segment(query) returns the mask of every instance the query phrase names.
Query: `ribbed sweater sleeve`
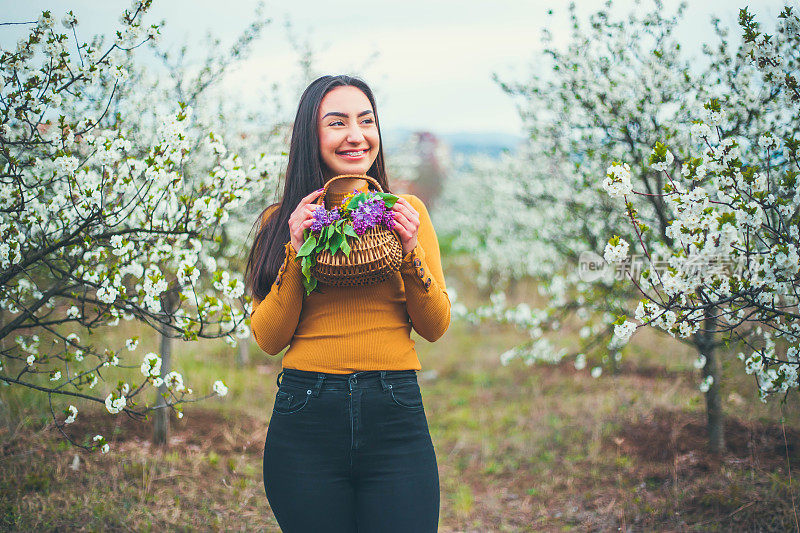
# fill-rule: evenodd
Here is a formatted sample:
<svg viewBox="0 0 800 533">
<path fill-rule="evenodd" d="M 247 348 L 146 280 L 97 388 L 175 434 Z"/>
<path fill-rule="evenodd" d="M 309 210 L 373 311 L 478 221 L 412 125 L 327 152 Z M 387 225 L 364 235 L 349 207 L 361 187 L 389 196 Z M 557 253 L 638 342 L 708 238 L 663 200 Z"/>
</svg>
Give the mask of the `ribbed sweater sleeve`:
<svg viewBox="0 0 800 533">
<path fill-rule="evenodd" d="M 419 198 L 413 195 L 403 195 L 418 212 L 420 219 L 416 247 L 403 258 L 400 270 L 405 290 L 407 310 L 414 330 L 427 340 L 433 342 L 440 338 L 449 327 L 451 305 L 445 284 L 444 276 L 441 264 L 439 244 L 427 208 Z"/>
<path fill-rule="evenodd" d="M 271 287 L 270 292 L 261 300 L 254 297 L 250 324 L 253 335 L 258 345 L 268 354 L 277 355 L 289 344 L 296 330 L 303 302 L 304 292 L 300 263 L 294 260 L 296 256 L 296 252 L 290 242 L 285 244 L 285 258 L 277 276 Z M 266 212 L 262 224 L 266 222 L 273 211 Z"/>
</svg>

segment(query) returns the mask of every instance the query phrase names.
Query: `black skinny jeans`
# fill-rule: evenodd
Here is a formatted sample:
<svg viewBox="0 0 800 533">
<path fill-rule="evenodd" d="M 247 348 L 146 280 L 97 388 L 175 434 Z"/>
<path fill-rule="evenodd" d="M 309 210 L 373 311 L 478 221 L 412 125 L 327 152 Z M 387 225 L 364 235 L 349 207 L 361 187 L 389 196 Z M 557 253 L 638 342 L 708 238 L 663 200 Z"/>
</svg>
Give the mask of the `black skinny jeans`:
<svg viewBox="0 0 800 533">
<path fill-rule="evenodd" d="M 437 531 L 440 499 L 437 464 L 415 371 L 367 371 L 348 374 L 334 374 L 285 369 L 278 375 L 279 385 L 265 443 L 263 469 L 265 490 L 269 503 L 282 530 L 286 533 L 342 532 L 375 533 L 403 532 L 424 533 Z"/>
</svg>

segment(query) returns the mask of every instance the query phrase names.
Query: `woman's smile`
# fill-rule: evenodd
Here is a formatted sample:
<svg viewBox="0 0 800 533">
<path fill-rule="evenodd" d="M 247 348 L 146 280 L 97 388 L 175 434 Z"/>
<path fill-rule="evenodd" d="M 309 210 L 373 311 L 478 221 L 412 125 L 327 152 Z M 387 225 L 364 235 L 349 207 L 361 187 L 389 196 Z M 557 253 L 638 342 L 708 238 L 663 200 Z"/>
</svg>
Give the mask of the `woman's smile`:
<svg viewBox="0 0 800 533">
<path fill-rule="evenodd" d="M 362 159 L 367 156 L 368 150 L 366 149 L 359 150 L 350 150 L 337 152 L 338 155 L 349 161 L 357 161 Z"/>
</svg>

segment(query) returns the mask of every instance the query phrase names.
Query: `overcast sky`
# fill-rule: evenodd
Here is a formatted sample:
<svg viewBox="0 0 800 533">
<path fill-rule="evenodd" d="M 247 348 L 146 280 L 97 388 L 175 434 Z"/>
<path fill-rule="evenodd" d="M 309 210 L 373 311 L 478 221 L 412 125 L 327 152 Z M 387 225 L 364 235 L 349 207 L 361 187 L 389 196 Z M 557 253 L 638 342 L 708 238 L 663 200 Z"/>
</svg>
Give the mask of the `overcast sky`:
<svg viewBox="0 0 800 533">
<path fill-rule="evenodd" d="M 523 81 L 539 48 L 540 29 L 546 24 L 557 39 L 567 34 L 566 2 L 534 0 L 402 0 L 364 2 L 319 0 L 295 0 L 266 3 L 266 13 L 274 19 L 250 57 L 226 82 L 232 96 L 245 98 L 257 105 L 257 97 L 276 80 L 288 88 L 283 95 L 288 107 L 297 106 L 291 84 L 298 73 L 298 55 L 288 43 L 284 22 L 291 20 L 294 34 L 315 49 L 316 68 L 323 73 L 355 73 L 364 77 L 376 93 L 382 128 L 431 130 L 438 133 L 489 132 L 520 134 L 521 123 L 512 102 L 490 78 L 494 71 L 504 79 Z M 257 2 L 253 0 L 156 0 L 147 21 L 167 20 L 162 32 L 164 45 L 187 42 L 200 49 L 204 46 L 203 36 L 210 30 L 228 45 L 252 18 Z M 51 9 L 58 21 L 66 10 L 73 9 L 79 20 L 79 38 L 114 27 L 119 15 L 130 3 L 116 0 L 72 1 L 0 0 L 0 22 L 34 20 L 42 9 Z M 797 0 L 773 1 L 690 0 L 687 15 L 678 32 L 682 41 L 695 48 L 710 35 L 710 15 L 715 14 L 730 26 L 735 26 L 739 6 L 748 4 L 761 20 L 775 19 L 783 4 L 797 5 Z M 15 45 L 20 27 L 0 26 L 0 43 L 4 47 Z M 586 15 L 602 7 L 602 0 L 577 0 L 580 12 Z M 633 1 L 615 2 L 615 11 L 627 11 Z M 679 2 L 664 0 L 666 12 L 673 12 Z"/>
</svg>

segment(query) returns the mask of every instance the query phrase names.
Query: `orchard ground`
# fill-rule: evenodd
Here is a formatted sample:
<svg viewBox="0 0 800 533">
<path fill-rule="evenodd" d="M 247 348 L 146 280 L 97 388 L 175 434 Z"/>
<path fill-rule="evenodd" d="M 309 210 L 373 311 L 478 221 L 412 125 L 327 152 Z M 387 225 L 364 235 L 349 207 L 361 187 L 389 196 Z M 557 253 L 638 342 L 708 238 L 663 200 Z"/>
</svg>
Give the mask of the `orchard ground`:
<svg viewBox="0 0 800 533">
<path fill-rule="evenodd" d="M 419 377 L 439 468 L 441 489 L 440 531 L 643 530 L 740 530 L 783 531 L 796 529 L 800 492 L 800 411 L 795 394 L 783 408 L 777 400 L 761 404 L 749 375 L 744 377 L 734 357 L 725 357 L 725 397 L 727 454 L 715 457 L 705 451 L 704 398 L 697 388 L 700 373 L 691 365 L 696 355 L 679 343 L 651 332 L 638 332 L 625 352 L 619 374 L 595 378 L 566 361 L 556 366 L 528 366 L 517 360 L 503 367 L 497 356 L 525 336 L 509 328 L 453 322 L 447 334 L 433 345 L 415 336 L 423 369 Z M 48 422 L 46 398 L 2 387 L 0 397 L 10 410 L 12 423 L 0 430 L 0 529 L 16 531 L 81 530 L 196 530 L 279 531 L 264 494 L 261 470 L 263 447 L 281 361 L 251 345 L 249 365 L 236 368 L 235 351 L 220 341 L 176 344 L 175 366 L 198 393 L 205 393 L 221 375 L 229 389 L 228 396 L 186 406 L 184 419 L 173 419 L 170 445 L 160 449 L 150 444 L 150 425 L 79 404 L 80 415 L 69 431 L 78 437 L 103 433 L 111 444 L 111 454 L 87 454 L 70 446 Z M 111 331 L 96 332 L 92 338 L 122 341 L 134 334 L 142 336 L 135 360 L 157 347 L 157 336 L 128 322 Z M 460 297 L 475 301 L 478 295 L 461 290 Z"/>
</svg>

